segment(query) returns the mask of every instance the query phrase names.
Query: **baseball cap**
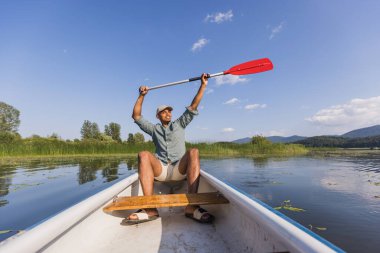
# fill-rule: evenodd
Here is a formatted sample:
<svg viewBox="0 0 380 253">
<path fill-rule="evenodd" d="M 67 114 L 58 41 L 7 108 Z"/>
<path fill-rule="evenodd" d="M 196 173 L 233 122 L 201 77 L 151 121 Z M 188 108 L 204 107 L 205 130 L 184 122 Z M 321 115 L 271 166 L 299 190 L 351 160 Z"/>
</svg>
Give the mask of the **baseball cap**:
<svg viewBox="0 0 380 253">
<path fill-rule="evenodd" d="M 166 109 L 170 110 L 171 111 L 174 109 L 170 106 L 166 105 L 162 105 L 158 106 L 158 107 L 156 111 L 156 114 L 158 114 L 162 111 Z"/>
</svg>

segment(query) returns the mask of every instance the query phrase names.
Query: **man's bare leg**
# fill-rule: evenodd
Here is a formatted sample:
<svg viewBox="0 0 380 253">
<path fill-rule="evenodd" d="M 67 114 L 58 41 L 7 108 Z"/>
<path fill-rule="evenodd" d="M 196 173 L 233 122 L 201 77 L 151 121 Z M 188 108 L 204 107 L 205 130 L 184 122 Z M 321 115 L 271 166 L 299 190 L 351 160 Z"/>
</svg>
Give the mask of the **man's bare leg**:
<svg viewBox="0 0 380 253">
<path fill-rule="evenodd" d="M 186 152 L 184 156 L 181 160 L 179 166 L 179 170 L 181 174 L 186 174 L 187 176 L 188 189 L 188 193 L 197 193 L 198 188 L 199 184 L 200 170 L 200 164 L 199 153 L 198 149 L 194 148 L 192 148 Z"/>
<path fill-rule="evenodd" d="M 143 151 L 138 154 L 138 161 L 139 177 L 144 195 L 147 196 L 153 195 L 154 187 L 154 177 L 159 176 L 162 170 L 161 165 L 158 159 L 154 155 L 147 151 Z M 145 210 L 149 216 L 157 215 L 158 213 L 157 208 L 148 208 L 143 210 Z M 132 214 L 127 219 L 133 220 L 138 219 L 136 215 Z"/>
<path fill-rule="evenodd" d="M 200 176 L 200 162 L 199 153 L 198 149 L 192 148 L 186 152 L 184 156 L 181 160 L 179 166 L 179 170 L 181 174 L 186 174 L 187 176 L 188 188 L 188 193 L 197 193 L 199 184 Z M 188 205 L 185 209 L 185 213 L 190 213 L 192 214 L 199 206 L 195 205 Z M 208 214 L 203 218 L 208 219 Z"/>
</svg>

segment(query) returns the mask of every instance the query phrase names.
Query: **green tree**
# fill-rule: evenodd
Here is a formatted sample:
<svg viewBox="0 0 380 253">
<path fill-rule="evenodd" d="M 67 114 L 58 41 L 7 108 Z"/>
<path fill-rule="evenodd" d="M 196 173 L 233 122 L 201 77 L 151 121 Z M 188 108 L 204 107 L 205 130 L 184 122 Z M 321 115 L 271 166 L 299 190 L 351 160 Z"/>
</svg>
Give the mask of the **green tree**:
<svg viewBox="0 0 380 253">
<path fill-rule="evenodd" d="M 95 139 L 100 139 L 101 134 L 97 123 L 93 122 L 95 123 L 92 123 L 91 130 L 92 138 Z"/>
<path fill-rule="evenodd" d="M 112 143 L 115 142 L 112 138 L 112 137 L 104 133 L 100 133 L 99 140 L 101 140 L 103 142 L 108 142 Z"/>
<path fill-rule="evenodd" d="M 85 120 L 82 126 L 81 131 L 81 135 L 83 140 L 88 139 L 100 139 L 100 132 L 97 123 L 93 123 L 88 120 Z"/>
<path fill-rule="evenodd" d="M 133 137 L 134 141 L 134 143 L 143 143 L 145 142 L 144 135 L 140 133 L 135 133 Z"/>
<path fill-rule="evenodd" d="M 130 144 L 134 144 L 135 143 L 134 139 L 134 135 L 131 133 L 129 133 L 128 136 L 127 143 Z"/>
<path fill-rule="evenodd" d="M 15 108 L 14 107 L 3 102 L 0 102 L 0 132 L 10 132 L 17 133 L 18 128 L 20 124 L 19 115 L 20 117 L 20 111 Z"/>
<path fill-rule="evenodd" d="M 107 135 L 112 137 L 112 139 L 120 143 L 121 141 L 120 133 L 121 131 L 121 126 L 119 124 L 112 122 L 108 124 L 110 125 L 105 125 L 105 129 L 104 133 Z"/>
<path fill-rule="evenodd" d="M 262 147 L 271 145 L 272 144 L 271 141 L 270 141 L 266 138 L 260 135 L 256 135 L 258 136 L 253 136 L 251 140 L 251 143 L 258 146 Z"/>
<path fill-rule="evenodd" d="M 111 130 L 109 126 L 107 125 L 105 125 L 104 130 L 104 134 L 108 136 L 112 136 Z"/>
<path fill-rule="evenodd" d="M 7 144 L 22 140 L 21 139 L 21 136 L 17 133 L 9 132 L 3 131 L 5 132 L 0 131 L 0 144 Z"/>
<path fill-rule="evenodd" d="M 81 135 L 83 140 L 86 139 L 90 139 L 91 137 L 91 130 L 92 124 L 89 120 L 85 120 L 82 126 L 81 131 Z"/>
</svg>

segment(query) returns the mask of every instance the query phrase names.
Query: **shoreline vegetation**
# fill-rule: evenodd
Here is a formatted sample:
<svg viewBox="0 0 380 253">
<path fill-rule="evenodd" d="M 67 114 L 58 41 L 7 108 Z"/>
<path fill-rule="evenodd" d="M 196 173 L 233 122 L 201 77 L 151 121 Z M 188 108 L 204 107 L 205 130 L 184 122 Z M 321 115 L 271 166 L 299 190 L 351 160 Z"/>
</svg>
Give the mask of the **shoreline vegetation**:
<svg viewBox="0 0 380 253">
<path fill-rule="evenodd" d="M 92 156 L 132 156 L 136 155 L 141 151 L 146 150 L 154 152 L 154 146 L 151 141 L 139 143 L 132 143 L 104 142 L 96 140 L 66 141 L 56 138 L 39 138 L 22 139 L 6 143 L 0 143 L 0 160 L 9 159 L 32 159 L 41 157 L 72 157 L 74 158 Z M 205 143 L 186 143 L 186 148 L 197 148 L 202 157 L 223 156 L 229 157 L 244 156 L 251 156 L 255 157 L 266 156 L 286 156 L 303 155 L 309 152 L 303 145 L 297 144 L 292 144 L 272 143 L 260 136 L 252 137 L 252 143 L 239 144 L 227 142 Z"/>
<path fill-rule="evenodd" d="M 57 160 L 62 159 L 80 159 L 103 158 L 135 158 L 140 151 L 147 150 L 154 153 L 154 146 L 151 141 L 139 143 L 117 142 L 104 142 L 96 140 L 66 141 L 56 138 L 40 138 L 35 138 L 21 139 L 6 143 L 0 143 L 0 163 L 6 163 L 16 161 L 25 161 L 39 159 Z M 375 155 L 380 155 L 380 150 L 366 149 L 320 148 L 312 148 L 297 144 L 272 143 L 263 137 L 259 136 L 255 136 L 250 143 L 241 144 L 228 142 L 204 143 L 186 143 L 186 148 L 197 148 L 202 158 L 225 157 L 251 157 L 255 158 L 266 157 L 285 157 L 305 155 L 308 156 L 343 156 L 347 155 L 352 156 Z"/>
<path fill-rule="evenodd" d="M 120 138 L 121 127 L 118 123 L 112 122 L 104 126 L 104 132 L 101 132 L 97 123 L 85 120 L 80 131 L 82 139 L 66 140 L 61 139 L 58 134 L 54 133 L 50 136 L 46 137 L 41 137 L 37 135 L 33 135 L 27 138 L 23 138 L 18 134 L 17 130 L 20 123 L 19 117 L 21 113 L 17 109 L 10 105 L 0 102 L 0 162 L 7 160 L 13 161 L 44 158 L 48 159 L 98 157 L 127 157 L 136 156 L 140 151 L 147 150 L 154 153 L 154 146 L 152 141 L 145 141 L 144 136 L 142 133 L 128 134 L 128 139 L 124 141 Z M 308 138 L 302 142 L 290 143 L 273 143 L 268 139 L 259 135 L 251 138 L 250 142 L 241 144 L 229 142 L 201 143 L 186 143 L 186 148 L 196 148 L 199 150 L 201 157 L 250 157 L 257 158 L 264 157 L 309 155 L 328 156 L 344 154 L 348 152 L 362 155 L 368 152 L 375 153 L 371 151 L 343 151 L 340 147 L 346 148 L 349 147 L 372 147 L 373 151 L 378 150 L 378 146 L 377 137 L 364 138 L 365 141 L 354 139 L 349 140 L 351 146 L 347 146 L 343 141 L 348 141 L 343 138 L 323 136 L 318 137 Z"/>
</svg>

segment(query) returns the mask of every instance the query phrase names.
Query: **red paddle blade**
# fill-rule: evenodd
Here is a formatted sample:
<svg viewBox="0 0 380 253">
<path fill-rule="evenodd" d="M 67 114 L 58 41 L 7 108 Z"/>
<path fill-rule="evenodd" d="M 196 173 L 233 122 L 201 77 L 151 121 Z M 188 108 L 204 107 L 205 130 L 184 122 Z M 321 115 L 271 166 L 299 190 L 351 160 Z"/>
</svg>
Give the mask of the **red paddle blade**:
<svg viewBox="0 0 380 253">
<path fill-rule="evenodd" d="M 240 64 L 230 68 L 230 69 L 223 72 L 224 74 L 241 75 L 253 74 L 261 72 L 268 71 L 273 69 L 273 65 L 271 61 L 267 58 L 262 58 L 264 59 L 260 59 L 247 62 Z"/>
</svg>

